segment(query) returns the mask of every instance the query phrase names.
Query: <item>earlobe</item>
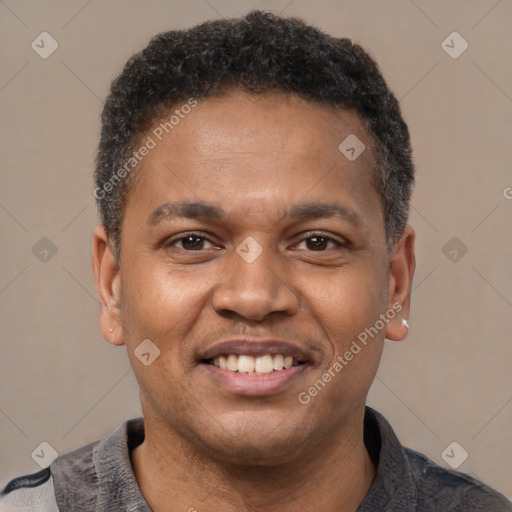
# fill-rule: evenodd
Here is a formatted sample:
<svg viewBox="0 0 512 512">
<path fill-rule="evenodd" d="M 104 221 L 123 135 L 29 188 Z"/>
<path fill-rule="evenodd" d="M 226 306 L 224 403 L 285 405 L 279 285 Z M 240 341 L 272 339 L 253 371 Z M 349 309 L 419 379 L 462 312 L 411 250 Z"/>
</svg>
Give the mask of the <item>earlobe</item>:
<svg viewBox="0 0 512 512">
<path fill-rule="evenodd" d="M 120 305 L 121 280 L 119 268 L 110 248 L 105 230 L 103 226 L 98 226 L 95 230 L 93 235 L 92 254 L 93 270 L 100 298 L 100 325 L 104 339 L 114 345 L 124 345 L 124 336 L 121 322 Z"/>
<path fill-rule="evenodd" d="M 401 237 L 395 244 L 393 248 L 390 260 L 389 281 L 388 308 L 393 308 L 396 312 L 395 318 L 388 323 L 386 330 L 386 338 L 395 341 L 402 341 L 407 335 L 409 327 L 410 303 L 410 298 L 415 267 L 415 261 L 414 246 L 415 234 L 414 230 L 411 226 L 407 226 L 404 231 Z"/>
</svg>

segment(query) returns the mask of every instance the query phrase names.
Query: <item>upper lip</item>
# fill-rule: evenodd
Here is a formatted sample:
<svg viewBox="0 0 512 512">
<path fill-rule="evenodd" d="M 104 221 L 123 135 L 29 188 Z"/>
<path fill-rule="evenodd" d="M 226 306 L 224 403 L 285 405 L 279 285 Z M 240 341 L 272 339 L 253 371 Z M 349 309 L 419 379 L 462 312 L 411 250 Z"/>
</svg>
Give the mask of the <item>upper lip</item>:
<svg viewBox="0 0 512 512">
<path fill-rule="evenodd" d="M 243 355 L 250 355 L 254 357 L 262 356 L 267 354 L 272 355 L 282 354 L 284 356 L 291 356 L 295 361 L 306 362 L 312 358 L 302 349 L 294 345 L 284 341 L 271 339 L 245 339 L 234 339 L 222 342 L 200 352 L 199 357 L 200 360 L 210 360 L 222 355 L 226 356 L 230 354 Z"/>
</svg>

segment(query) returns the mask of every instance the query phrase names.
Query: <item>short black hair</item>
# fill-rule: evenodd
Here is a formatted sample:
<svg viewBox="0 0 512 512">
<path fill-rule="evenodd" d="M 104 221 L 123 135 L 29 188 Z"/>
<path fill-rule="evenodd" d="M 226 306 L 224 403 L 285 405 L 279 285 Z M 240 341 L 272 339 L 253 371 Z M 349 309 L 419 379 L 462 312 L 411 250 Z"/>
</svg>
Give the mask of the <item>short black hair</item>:
<svg viewBox="0 0 512 512">
<path fill-rule="evenodd" d="M 96 161 L 95 190 L 100 216 L 116 258 L 120 262 L 121 227 L 125 200 L 135 174 L 136 161 L 133 157 L 135 146 L 151 125 L 174 106 L 240 89 L 250 93 L 283 92 L 297 95 L 310 101 L 355 110 L 364 123 L 373 143 L 376 162 L 374 181 L 381 198 L 388 245 L 399 239 L 407 223 L 411 191 L 414 183 L 414 168 L 408 128 L 402 117 L 398 102 L 387 86 L 376 63 L 361 47 L 350 39 L 333 37 L 297 18 L 284 18 L 271 13 L 255 10 L 243 17 L 208 21 L 186 30 L 171 30 L 153 37 L 146 48 L 129 59 L 120 75 L 113 82 L 102 113 L 102 130 Z"/>
</svg>

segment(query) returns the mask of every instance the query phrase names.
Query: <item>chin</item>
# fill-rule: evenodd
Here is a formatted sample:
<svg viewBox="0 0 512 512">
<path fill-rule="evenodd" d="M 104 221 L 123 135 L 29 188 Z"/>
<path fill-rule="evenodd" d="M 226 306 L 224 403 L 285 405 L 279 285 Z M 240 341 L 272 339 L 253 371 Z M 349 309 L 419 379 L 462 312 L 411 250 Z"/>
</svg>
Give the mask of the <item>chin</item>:
<svg viewBox="0 0 512 512">
<path fill-rule="evenodd" d="M 269 424 L 267 429 L 260 423 L 254 423 L 249 426 L 244 426 L 243 432 L 225 430 L 220 427 L 222 431 L 218 432 L 219 436 L 215 438 L 202 438 L 202 443 L 216 460 L 220 460 L 226 463 L 242 466 L 276 466 L 290 461 L 298 457 L 307 444 L 307 437 L 304 431 L 293 432 L 288 428 L 280 428 Z"/>
</svg>

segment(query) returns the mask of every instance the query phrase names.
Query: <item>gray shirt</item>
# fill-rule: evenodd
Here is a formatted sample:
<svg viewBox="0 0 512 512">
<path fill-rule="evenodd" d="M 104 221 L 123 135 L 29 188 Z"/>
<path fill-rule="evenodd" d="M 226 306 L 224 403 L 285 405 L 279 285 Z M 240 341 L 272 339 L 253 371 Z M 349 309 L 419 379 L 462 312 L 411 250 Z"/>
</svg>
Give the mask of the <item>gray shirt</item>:
<svg viewBox="0 0 512 512">
<path fill-rule="evenodd" d="M 91 512 L 152 512 L 138 486 L 130 461 L 130 451 L 144 440 L 144 425 L 142 417 L 125 422 L 109 437 L 60 456 L 46 469 L 34 474 L 14 479 L 2 491 L 0 499 L 0 512 L 17 511 L 66 512 L 70 511 Z M 364 436 L 366 446 L 377 467 L 377 475 L 364 501 L 357 512 L 512 512 L 512 503 L 499 493 L 469 475 L 443 468 L 418 452 L 402 447 L 388 422 L 378 412 L 366 407 Z"/>
</svg>

